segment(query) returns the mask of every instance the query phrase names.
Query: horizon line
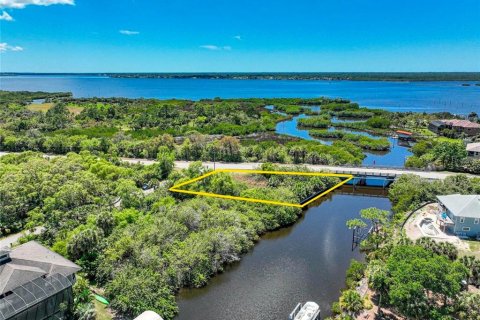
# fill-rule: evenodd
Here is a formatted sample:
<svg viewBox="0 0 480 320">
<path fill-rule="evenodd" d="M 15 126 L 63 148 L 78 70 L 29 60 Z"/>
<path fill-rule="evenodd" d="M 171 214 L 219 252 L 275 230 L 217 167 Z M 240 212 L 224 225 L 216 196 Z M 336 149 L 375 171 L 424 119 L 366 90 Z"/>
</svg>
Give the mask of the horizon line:
<svg viewBox="0 0 480 320">
<path fill-rule="evenodd" d="M 415 73 L 419 74 L 424 73 L 480 73 L 480 71 L 138 71 L 140 72 L 132 71 L 103 71 L 81 72 L 41 72 L 19 71 L 2 71 L 0 75 L 11 74 L 357 74 L 366 73 L 389 74 Z"/>
</svg>

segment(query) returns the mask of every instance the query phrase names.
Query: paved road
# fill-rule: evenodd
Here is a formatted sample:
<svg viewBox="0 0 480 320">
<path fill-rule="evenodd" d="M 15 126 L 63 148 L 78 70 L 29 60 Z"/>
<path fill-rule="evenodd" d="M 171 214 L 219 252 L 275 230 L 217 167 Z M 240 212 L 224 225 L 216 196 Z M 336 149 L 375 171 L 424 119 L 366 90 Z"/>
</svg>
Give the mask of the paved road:
<svg viewBox="0 0 480 320">
<path fill-rule="evenodd" d="M 28 231 L 24 231 L 14 234 L 10 235 L 0 239 L 0 248 L 9 247 L 9 248 L 19 240 L 22 236 L 31 234 L 31 232 L 27 230 Z M 39 235 L 44 229 L 44 227 L 40 226 L 41 227 L 36 227 L 33 232 L 33 234 Z"/>
<path fill-rule="evenodd" d="M 315 171 L 327 171 L 337 173 L 360 174 L 390 176 L 396 176 L 406 174 L 413 174 L 424 178 L 436 180 L 442 180 L 449 176 L 459 174 L 457 173 L 442 171 L 423 171 L 400 168 L 364 167 L 346 166 L 314 165 L 305 164 L 309 169 Z M 254 162 L 231 163 L 215 162 L 215 169 L 257 169 L 263 164 Z M 150 165 L 155 163 L 155 160 L 136 158 L 121 158 L 122 161 L 134 164 Z M 181 169 L 187 168 L 192 162 L 190 161 L 175 161 L 175 167 Z M 214 162 L 203 162 L 203 165 L 209 168 L 214 168 Z M 0 157 L 12 153 L 10 152 L 0 152 Z M 52 158 L 58 155 L 43 155 L 47 158 Z M 286 166 L 291 166 L 291 164 L 287 164 Z M 474 177 L 474 175 L 470 175 L 469 176 Z"/>
<path fill-rule="evenodd" d="M 305 166 L 314 171 L 326 171 L 338 173 L 378 175 L 386 176 L 393 175 L 414 174 L 424 178 L 439 180 L 445 179 L 447 177 L 458 173 L 439 171 L 421 171 L 398 168 L 369 168 L 350 166 L 340 166 L 318 165 L 307 165 Z M 231 163 L 215 162 L 215 169 L 258 169 L 263 163 Z M 130 163 L 137 163 L 145 165 L 150 165 L 156 162 L 154 160 L 122 158 L 123 161 Z M 175 161 L 175 167 L 181 169 L 187 168 L 192 162 L 186 161 Z M 214 162 L 203 162 L 203 165 L 209 168 L 214 168 Z"/>
</svg>

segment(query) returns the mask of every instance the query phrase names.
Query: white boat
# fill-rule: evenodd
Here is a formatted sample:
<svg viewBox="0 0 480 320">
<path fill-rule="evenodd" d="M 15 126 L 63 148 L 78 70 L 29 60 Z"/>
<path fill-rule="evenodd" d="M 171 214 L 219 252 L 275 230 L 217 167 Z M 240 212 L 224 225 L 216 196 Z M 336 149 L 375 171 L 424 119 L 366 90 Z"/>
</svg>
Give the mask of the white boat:
<svg viewBox="0 0 480 320">
<path fill-rule="evenodd" d="M 317 303 L 313 302 L 307 302 L 304 304 L 298 303 L 294 310 L 293 310 L 289 316 L 289 320 L 315 320 L 319 319 L 320 309 L 319 305 Z"/>
<path fill-rule="evenodd" d="M 134 319 L 135 320 L 163 320 L 163 318 L 155 312 L 153 311 L 146 311 L 144 312 Z"/>
</svg>

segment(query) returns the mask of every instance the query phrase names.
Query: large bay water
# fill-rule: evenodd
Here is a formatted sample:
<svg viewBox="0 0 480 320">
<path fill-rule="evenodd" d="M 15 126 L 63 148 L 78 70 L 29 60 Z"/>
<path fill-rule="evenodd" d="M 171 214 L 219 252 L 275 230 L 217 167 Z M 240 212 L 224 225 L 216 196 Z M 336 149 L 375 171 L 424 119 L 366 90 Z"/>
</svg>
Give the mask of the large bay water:
<svg viewBox="0 0 480 320">
<path fill-rule="evenodd" d="M 75 97 L 95 97 L 162 98 L 172 98 L 195 99 L 220 97 L 225 98 L 258 97 L 339 97 L 346 98 L 359 103 L 364 106 L 382 108 L 394 111 L 438 112 L 449 111 L 453 113 L 464 114 L 474 111 L 480 114 L 480 86 L 475 86 L 475 82 L 467 82 L 471 86 L 462 86 L 463 82 L 450 81 L 446 82 L 392 82 L 370 81 L 307 81 L 269 80 L 225 80 L 203 79 L 137 79 L 74 75 L 70 76 L 36 76 L 8 76 L 0 77 L 0 89 L 5 90 L 58 91 L 68 91 L 73 93 Z"/>
<path fill-rule="evenodd" d="M 285 319 L 298 302 L 315 301 L 320 305 L 322 318 L 330 314 L 331 304 L 339 298 L 340 290 L 344 287 L 345 273 L 351 259 L 363 260 L 363 255 L 357 250 L 351 251 L 352 232 L 345 227 L 346 220 L 358 217 L 360 209 L 374 207 L 390 210 L 389 199 L 364 195 L 342 194 L 337 191 L 306 211 L 303 217 L 294 225 L 265 235 L 241 261 L 232 265 L 223 273 L 213 278 L 206 287 L 198 289 L 181 290 L 178 300 L 180 312 L 176 320 L 223 320 L 228 319 L 237 320 L 274 320 Z"/>
</svg>

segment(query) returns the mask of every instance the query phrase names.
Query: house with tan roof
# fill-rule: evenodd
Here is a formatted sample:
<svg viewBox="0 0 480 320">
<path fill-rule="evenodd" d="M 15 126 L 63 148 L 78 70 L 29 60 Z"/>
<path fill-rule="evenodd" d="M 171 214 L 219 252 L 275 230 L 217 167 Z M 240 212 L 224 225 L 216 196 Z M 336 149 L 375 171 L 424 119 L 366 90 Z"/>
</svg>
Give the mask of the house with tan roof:
<svg viewBox="0 0 480 320">
<path fill-rule="evenodd" d="M 467 120 L 453 119 L 448 119 L 444 120 L 435 120 L 430 122 L 428 129 L 438 134 L 441 134 L 443 130 L 449 129 L 450 130 L 454 130 L 456 133 L 461 134 L 463 133 L 468 136 L 474 136 L 480 134 L 480 124 L 478 123 Z"/>
</svg>

